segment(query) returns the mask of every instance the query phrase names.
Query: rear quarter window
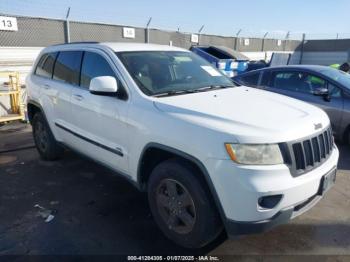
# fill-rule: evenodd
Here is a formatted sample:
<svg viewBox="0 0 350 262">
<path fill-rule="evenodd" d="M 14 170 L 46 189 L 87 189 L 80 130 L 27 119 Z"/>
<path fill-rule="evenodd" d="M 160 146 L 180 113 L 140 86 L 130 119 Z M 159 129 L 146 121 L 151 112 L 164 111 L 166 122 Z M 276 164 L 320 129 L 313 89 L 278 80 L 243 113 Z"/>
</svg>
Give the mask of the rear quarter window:
<svg viewBox="0 0 350 262">
<path fill-rule="evenodd" d="M 56 51 L 55 53 L 51 53 L 43 54 L 40 59 L 38 63 L 35 71 L 35 75 L 38 75 L 44 77 L 51 78 L 52 76 L 54 64 L 57 55 Z"/>
</svg>

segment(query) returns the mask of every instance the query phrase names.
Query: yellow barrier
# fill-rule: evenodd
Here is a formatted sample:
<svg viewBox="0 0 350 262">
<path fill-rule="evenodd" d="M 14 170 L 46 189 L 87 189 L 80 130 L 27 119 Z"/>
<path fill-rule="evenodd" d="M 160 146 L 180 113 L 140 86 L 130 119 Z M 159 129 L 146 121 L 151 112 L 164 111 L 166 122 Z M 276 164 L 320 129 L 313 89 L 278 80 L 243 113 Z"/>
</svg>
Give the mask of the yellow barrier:
<svg viewBox="0 0 350 262">
<path fill-rule="evenodd" d="M 8 78 L 8 82 L 5 84 L 1 86 L 0 95 L 1 96 L 9 96 L 10 98 L 11 109 L 11 113 L 7 115 L 3 116 L 0 116 L 0 123 L 5 122 L 16 120 L 24 120 L 25 118 L 24 109 L 24 105 L 22 104 L 21 95 L 21 86 L 20 82 L 19 73 L 17 72 L 0 72 L 0 78 Z"/>
</svg>

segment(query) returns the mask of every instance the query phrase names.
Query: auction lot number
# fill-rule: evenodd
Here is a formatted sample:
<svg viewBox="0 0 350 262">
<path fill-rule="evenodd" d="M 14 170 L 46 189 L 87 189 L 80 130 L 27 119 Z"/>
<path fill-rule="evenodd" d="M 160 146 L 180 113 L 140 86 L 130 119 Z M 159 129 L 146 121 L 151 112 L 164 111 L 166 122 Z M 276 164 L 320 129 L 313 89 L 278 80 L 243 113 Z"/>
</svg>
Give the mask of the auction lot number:
<svg viewBox="0 0 350 262">
<path fill-rule="evenodd" d="M 17 18 L 15 17 L 10 17 L 0 16 L 0 30 L 13 31 L 18 31 L 17 22 Z"/>
</svg>

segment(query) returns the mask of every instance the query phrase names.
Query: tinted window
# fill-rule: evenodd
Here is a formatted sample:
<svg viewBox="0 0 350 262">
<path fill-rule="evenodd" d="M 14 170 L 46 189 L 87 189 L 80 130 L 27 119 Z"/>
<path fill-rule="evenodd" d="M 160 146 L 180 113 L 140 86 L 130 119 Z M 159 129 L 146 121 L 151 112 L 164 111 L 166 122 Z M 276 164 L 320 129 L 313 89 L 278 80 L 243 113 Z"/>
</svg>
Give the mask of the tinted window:
<svg viewBox="0 0 350 262">
<path fill-rule="evenodd" d="M 296 72 L 275 72 L 272 76 L 271 83 L 270 81 L 270 86 L 276 88 L 290 91 L 313 94 L 314 90 L 318 88 L 326 88 L 326 81 L 323 79 L 317 76 L 302 72 Z"/>
<path fill-rule="evenodd" d="M 81 72 L 81 81 L 80 85 L 83 87 L 89 88 L 91 79 L 95 77 L 102 76 L 111 76 L 115 77 L 115 75 L 112 69 L 108 63 L 101 55 L 91 52 L 85 52 L 84 54 Z"/>
<path fill-rule="evenodd" d="M 219 86 L 230 87 L 234 86 L 233 82 L 229 78 L 225 76 L 205 60 L 191 52 L 173 51 L 137 51 L 133 52 L 124 52 L 116 53 L 142 92 L 148 95 L 156 95 L 177 92 L 182 92 L 205 89 L 211 86 Z"/>
<path fill-rule="evenodd" d="M 270 71 L 263 71 L 263 73 L 261 81 L 260 86 L 264 87 L 269 86 L 270 81 L 271 73 Z"/>
<path fill-rule="evenodd" d="M 63 81 L 70 84 L 79 85 L 79 78 L 82 53 L 81 51 L 62 51 L 64 52 L 59 52 L 54 68 L 54 73 L 53 77 L 54 79 Z"/>
<path fill-rule="evenodd" d="M 256 72 L 258 73 L 255 73 L 244 76 L 237 78 L 239 79 L 239 83 L 246 86 L 256 87 L 258 84 L 260 73 L 261 72 Z"/>
<path fill-rule="evenodd" d="M 330 83 L 328 85 L 328 90 L 330 97 L 336 98 L 340 98 L 342 96 L 341 93 L 341 89 Z"/>
<path fill-rule="evenodd" d="M 51 78 L 54 64 L 57 54 L 58 53 L 47 53 L 49 54 L 44 54 L 40 59 L 36 69 L 35 74 L 38 75 L 45 77 Z"/>
<path fill-rule="evenodd" d="M 346 88 L 349 90 L 350 90 L 350 74 L 344 72 L 336 69 L 330 68 L 326 68 L 320 72 L 329 77 L 335 81 L 341 84 Z"/>
</svg>

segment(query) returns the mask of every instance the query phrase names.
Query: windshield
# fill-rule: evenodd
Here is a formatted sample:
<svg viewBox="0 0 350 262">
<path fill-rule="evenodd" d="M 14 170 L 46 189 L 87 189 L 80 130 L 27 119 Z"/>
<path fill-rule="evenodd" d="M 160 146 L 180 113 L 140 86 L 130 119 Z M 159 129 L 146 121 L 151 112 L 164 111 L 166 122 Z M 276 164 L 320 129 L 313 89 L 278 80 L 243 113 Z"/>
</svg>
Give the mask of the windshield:
<svg viewBox="0 0 350 262">
<path fill-rule="evenodd" d="M 189 92 L 209 90 L 212 88 L 222 88 L 235 86 L 231 79 L 225 76 L 210 64 L 203 59 L 191 52 L 175 51 L 137 51 L 133 52 L 119 52 L 117 55 L 139 87 L 146 95 L 155 95 L 165 93 L 172 94 L 183 92 L 185 93 Z"/>
<path fill-rule="evenodd" d="M 321 73 L 338 82 L 348 89 L 350 90 L 350 74 L 344 72 L 336 69 L 330 68 L 321 71 Z"/>
</svg>

